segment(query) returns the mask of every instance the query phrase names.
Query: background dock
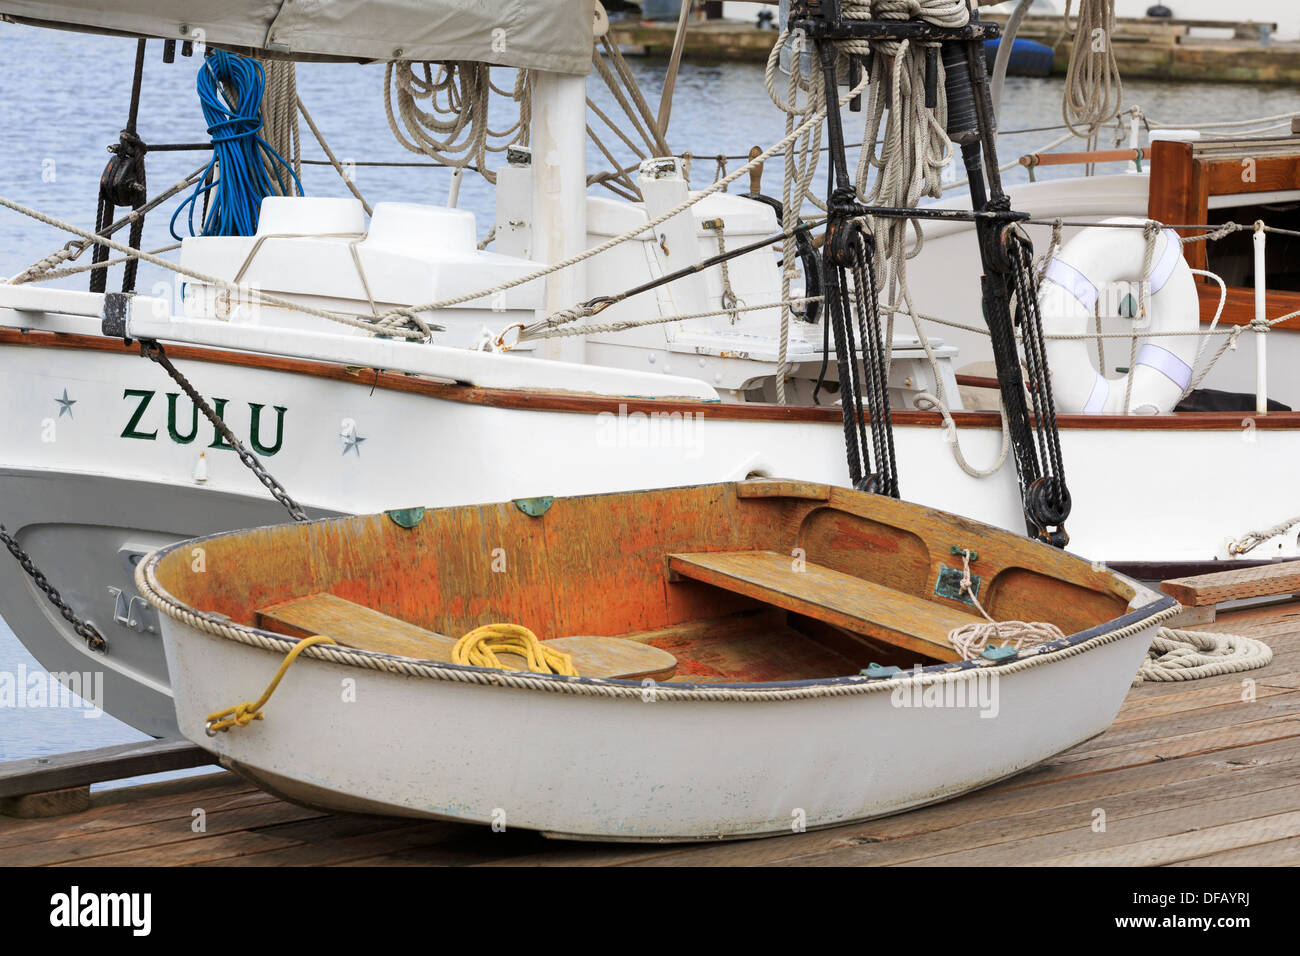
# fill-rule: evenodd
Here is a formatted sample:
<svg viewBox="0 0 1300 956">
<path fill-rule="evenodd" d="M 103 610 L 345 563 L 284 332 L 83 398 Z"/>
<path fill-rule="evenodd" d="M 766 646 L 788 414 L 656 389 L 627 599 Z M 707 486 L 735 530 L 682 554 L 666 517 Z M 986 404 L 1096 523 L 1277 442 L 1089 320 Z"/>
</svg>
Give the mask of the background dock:
<svg viewBox="0 0 1300 956">
<path fill-rule="evenodd" d="M 228 773 L 92 794 L 89 809 L 51 819 L 0 819 L 0 865 L 247 865 L 751 865 L 969 865 L 1300 865 L 1300 601 L 1286 601 L 1220 615 L 1199 629 L 1228 631 L 1262 638 L 1274 648 L 1275 659 L 1264 669 L 1194 682 L 1144 685 L 1134 688 L 1108 732 L 1018 776 L 966 797 L 877 821 L 774 838 L 717 844 L 625 845 L 558 842 L 524 831 L 493 832 L 485 826 L 328 814 L 282 802 Z"/>
<path fill-rule="evenodd" d="M 1300 83 L 1300 42 L 1261 41 L 1261 27 L 1276 31 L 1276 24 L 1245 20 L 1235 23 L 1150 18 L 1119 20 L 1113 41 L 1119 69 L 1122 77 L 1185 81 Z M 690 23 L 683 56 L 694 61 L 734 61 L 765 62 L 778 35 L 776 30 L 756 28 L 754 23 L 716 20 Z M 611 38 L 627 52 L 666 57 L 671 50 L 676 25 L 672 22 L 611 21 Z M 1026 16 L 1017 37 L 1038 41 L 1054 48 L 1056 55 L 1053 73 L 1063 75 L 1069 66 L 1070 40 L 1064 37 L 1060 16 Z M 1211 28 L 1219 32 L 1233 31 L 1233 36 L 1220 39 L 1201 38 L 1191 33 Z M 984 14 L 985 18 L 1005 26 L 1006 15 Z"/>
</svg>

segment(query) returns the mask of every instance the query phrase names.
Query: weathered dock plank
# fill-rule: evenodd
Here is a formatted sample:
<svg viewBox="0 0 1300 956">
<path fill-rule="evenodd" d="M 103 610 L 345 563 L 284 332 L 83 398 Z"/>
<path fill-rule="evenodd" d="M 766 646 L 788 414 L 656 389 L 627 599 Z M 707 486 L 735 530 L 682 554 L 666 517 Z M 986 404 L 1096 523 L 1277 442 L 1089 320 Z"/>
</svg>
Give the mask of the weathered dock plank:
<svg viewBox="0 0 1300 956">
<path fill-rule="evenodd" d="M 1187 578 L 1177 578 L 1164 581 L 1160 589 L 1187 607 L 1198 607 L 1217 604 L 1228 601 L 1294 593 L 1300 591 L 1300 560 L 1226 571 Z"/>
<path fill-rule="evenodd" d="M 1206 855 L 1181 860 L 1168 864 L 1174 867 L 1212 867 L 1219 866 L 1230 867 L 1253 866 L 1295 866 L 1300 859 L 1300 835 L 1289 838 L 1222 851 L 1216 850 Z"/>
<path fill-rule="evenodd" d="M 884 819 L 771 839 L 706 845 L 611 845 L 548 841 L 535 834 L 435 822 L 326 814 L 280 802 L 229 773 L 97 794 L 89 811 L 50 820 L 0 820 L 0 865 L 562 865 L 968 865 L 973 864 L 1300 865 L 1300 656 L 1300 601 L 1222 612 L 1211 628 L 1267 638 L 1275 651 L 1274 663 L 1260 670 L 1185 684 L 1140 685 L 1132 690 L 1116 722 L 1106 733 L 1002 783 L 965 797 Z M 205 831 L 194 832 L 195 810 L 204 811 Z"/>
<path fill-rule="evenodd" d="M 0 798 L 14 797 L 83 786 L 110 780 L 190 768 L 215 763 L 213 756 L 185 739 L 172 739 L 120 745 L 65 754 L 10 761 L 0 764 Z"/>
</svg>

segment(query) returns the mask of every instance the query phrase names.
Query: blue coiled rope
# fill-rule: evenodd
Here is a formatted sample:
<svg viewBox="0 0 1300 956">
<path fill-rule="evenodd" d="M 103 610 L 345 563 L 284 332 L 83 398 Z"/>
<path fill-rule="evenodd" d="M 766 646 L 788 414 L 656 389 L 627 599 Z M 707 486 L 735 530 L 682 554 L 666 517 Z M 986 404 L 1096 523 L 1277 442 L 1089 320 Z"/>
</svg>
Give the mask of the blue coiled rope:
<svg viewBox="0 0 1300 956">
<path fill-rule="evenodd" d="M 301 196 L 303 192 L 300 180 L 286 161 L 258 134 L 262 126 L 260 111 L 265 81 L 263 69 L 255 60 L 215 49 L 206 56 L 197 77 L 196 87 L 213 145 L 212 158 L 194 191 L 183 201 L 172 216 L 170 227 L 173 238 L 180 239 L 175 223 L 181 212 L 188 209 L 189 235 L 195 235 L 194 214 L 201 199 L 211 193 L 200 233 L 205 236 L 250 236 L 256 232 L 262 198 L 271 195 L 284 195 L 287 191 L 286 172 Z M 275 183 L 267 172 L 268 165 L 274 171 Z M 227 95 L 227 88 L 235 98 L 233 104 Z M 212 181 L 214 166 L 220 175 Z"/>
</svg>

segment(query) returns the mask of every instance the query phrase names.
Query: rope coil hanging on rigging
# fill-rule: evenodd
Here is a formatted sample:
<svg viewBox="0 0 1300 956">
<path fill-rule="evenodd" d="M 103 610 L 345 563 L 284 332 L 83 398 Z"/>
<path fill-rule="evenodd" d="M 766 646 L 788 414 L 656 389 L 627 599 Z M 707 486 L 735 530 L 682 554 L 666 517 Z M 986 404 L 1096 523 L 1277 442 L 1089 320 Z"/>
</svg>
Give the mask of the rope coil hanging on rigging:
<svg viewBox="0 0 1300 956">
<path fill-rule="evenodd" d="M 258 61 L 217 49 L 210 49 L 196 77 L 196 87 L 214 150 L 202 180 L 176 210 L 169 225 L 174 239 L 182 238 L 176 227 L 178 217 L 187 210 L 189 235 L 195 235 L 194 212 L 201 200 L 207 207 L 201 218 L 201 234 L 207 236 L 252 236 L 256 231 L 263 197 L 290 194 L 291 188 L 303 195 L 301 181 L 289 162 L 259 134 L 263 124 L 261 113 L 266 76 Z"/>
</svg>

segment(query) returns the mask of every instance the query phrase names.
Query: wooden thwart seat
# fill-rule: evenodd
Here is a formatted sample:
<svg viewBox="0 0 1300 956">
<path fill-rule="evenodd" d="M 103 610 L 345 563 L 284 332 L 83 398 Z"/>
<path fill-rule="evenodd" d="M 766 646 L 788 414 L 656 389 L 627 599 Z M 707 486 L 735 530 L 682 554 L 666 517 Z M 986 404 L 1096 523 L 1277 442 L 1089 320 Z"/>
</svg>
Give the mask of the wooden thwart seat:
<svg viewBox="0 0 1300 956">
<path fill-rule="evenodd" d="M 258 609 L 256 626 L 295 638 L 322 634 L 347 647 L 425 660 L 450 661 L 456 639 L 415 625 L 329 593 L 318 593 Z M 571 655 L 579 676 L 599 678 L 667 680 L 675 673 L 677 662 L 674 656 L 660 649 L 634 641 L 609 637 L 571 636 L 546 641 L 546 645 Z M 501 660 L 519 668 L 524 667 L 524 658 L 502 653 Z"/>
<path fill-rule="evenodd" d="M 815 564 L 806 564 L 802 570 L 795 570 L 790 556 L 768 551 L 669 554 L 668 573 L 723 588 L 832 625 L 944 661 L 961 659 L 946 638 L 950 630 L 979 620 L 974 614 L 942 605 Z"/>
</svg>

